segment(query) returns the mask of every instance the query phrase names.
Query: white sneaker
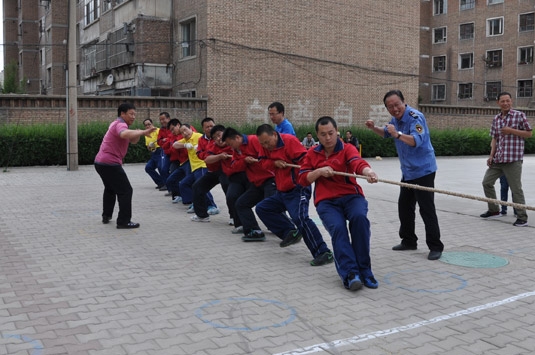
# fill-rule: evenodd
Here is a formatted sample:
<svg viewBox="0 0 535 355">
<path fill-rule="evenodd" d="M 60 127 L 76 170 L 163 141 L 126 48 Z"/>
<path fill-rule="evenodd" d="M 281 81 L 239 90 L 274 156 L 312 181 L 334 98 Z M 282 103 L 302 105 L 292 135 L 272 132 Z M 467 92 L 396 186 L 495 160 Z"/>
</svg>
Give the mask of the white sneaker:
<svg viewBox="0 0 535 355">
<path fill-rule="evenodd" d="M 240 226 L 235 228 L 230 232 L 233 234 L 243 234 L 243 226 Z"/>
<path fill-rule="evenodd" d="M 195 213 L 194 208 L 192 203 L 188 208 L 186 212 L 189 213 L 187 214 Z"/>
<path fill-rule="evenodd" d="M 210 215 L 216 215 L 220 213 L 219 209 L 216 207 L 212 206 L 208 208 L 207 213 Z"/>
<path fill-rule="evenodd" d="M 230 218 L 228 224 L 228 225 L 233 226 L 234 224 L 234 219 L 232 218 Z"/>
<path fill-rule="evenodd" d="M 197 222 L 210 222 L 210 218 L 209 216 L 205 218 L 201 218 L 196 215 L 195 215 L 190 218 L 192 220 L 190 221 Z"/>
<path fill-rule="evenodd" d="M 181 196 L 177 196 L 172 199 L 172 203 L 176 204 L 177 203 L 181 202 L 182 200 Z"/>
</svg>

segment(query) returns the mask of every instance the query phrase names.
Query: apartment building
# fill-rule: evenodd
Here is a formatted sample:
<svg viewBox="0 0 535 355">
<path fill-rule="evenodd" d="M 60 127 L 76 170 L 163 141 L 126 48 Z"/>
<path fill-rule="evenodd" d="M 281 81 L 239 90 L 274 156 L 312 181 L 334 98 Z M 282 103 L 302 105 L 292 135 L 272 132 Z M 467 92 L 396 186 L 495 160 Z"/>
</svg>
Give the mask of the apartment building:
<svg viewBox="0 0 535 355">
<path fill-rule="evenodd" d="M 420 71 L 420 103 L 465 106 L 481 106 L 494 105 L 498 92 L 507 91 L 512 94 L 516 106 L 525 107 L 535 107 L 533 87 L 534 74 L 535 0 L 429 0 L 421 2 Z"/>
<path fill-rule="evenodd" d="M 393 88 L 402 88 L 408 103 L 416 106 L 419 92 L 419 73 L 420 1 L 326 0 L 257 0 L 235 1 L 197 0 L 77 0 L 78 79 L 80 95 L 175 96 L 203 98 L 208 101 L 208 114 L 222 122 L 269 122 L 267 107 L 272 101 L 281 101 L 286 107 L 286 115 L 295 125 L 313 123 L 319 116 L 328 115 L 337 119 L 341 126 L 360 125 L 370 117 L 382 122 L 388 119 L 382 100 L 384 93 Z M 22 24 L 27 30 L 19 32 L 25 44 L 30 35 L 39 37 L 41 29 L 45 31 L 44 40 L 30 40 L 39 45 L 27 48 L 13 38 L 13 50 L 6 58 L 17 58 L 21 78 L 30 75 L 39 81 L 38 91 L 44 94 L 65 94 L 66 37 L 68 1 L 24 0 L 4 0 L 4 8 L 15 9 L 5 13 L 18 25 Z M 33 61 L 21 60 L 29 49 L 36 51 Z M 8 20 L 4 17 L 4 27 L 8 35 Z M 59 58 L 52 58 L 50 53 L 59 53 Z M 61 35 L 52 31 L 63 28 Z M 47 38 L 47 29 L 52 30 Z"/>
</svg>

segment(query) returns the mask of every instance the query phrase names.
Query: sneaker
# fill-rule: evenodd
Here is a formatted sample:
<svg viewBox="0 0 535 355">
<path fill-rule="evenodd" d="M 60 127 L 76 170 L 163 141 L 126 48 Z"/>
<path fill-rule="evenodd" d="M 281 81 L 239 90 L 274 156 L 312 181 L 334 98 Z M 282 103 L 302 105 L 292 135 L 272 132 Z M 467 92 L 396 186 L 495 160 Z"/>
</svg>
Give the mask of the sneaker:
<svg viewBox="0 0 535 355">
<path fill-rule="evenodd" d="M 172 196 L 172 192 L 171 191 L 167 191 L 164 196 L 168 197 L 166 196 Z"/>
<path fill-rule="evenodd" d="M 359 276 L 352 273 L 350 273 L 347 277 L 347 285 L 344 285 L 348 290 L 355 291 L 361 288 L 363 284 L 362 283 Z"/>
<path fill-rule="evenodd" d="M 513 223 L 513 226 L 522 227 L 528 226 L 528 222 L 524 220 L 518 219 Z"/>
<path fill-rule="evenodd" d="M 176 196 L 172 199 L 172 203 L 176 204 L 177 203 L 182 202 L 182 200 L 181 196 Z"/>
<path fill-rule="evenodd" d="M 502 210 L 500 213 L 502 216 L 505 215 L 507 215 L 507 211 Z"/>
<path fill-rule="evenodd" d="M 228 224 L 228 225 L 233 226 L 234 224 L 234 219 L 232 218 L 230 218 Z"/>
<path fill-rule="evenodd" d="M 108 224 L 110 222 L 111 218 L 112 217 L 106 216 L 102 216 L 102 223 L 104 224 Z"/>
<path fill-rule="evenodd" d="M 253 230 L 251 231 L 242 237 L 242 240 L 245 242 L 256 242 L 265 241 L 265 234 L 260 230 Z"/>
<path fill-rule="evenodd" d="M 204 218 L 199 217 L 196 215 L 195 215 L 190 218 L 192 220 L 190 221 L 197 222 L 210 222 L 210 218 L 209 216 Z"/>
<path fill-rule="evenodd" d="M 501 217 L 501 215 L 499 211 L 497 212 L 493 212 L 487 211 L 479 216 L 482 218 L 496 218 Z"/>
<path fill-rule="evenodd" d="M 157 190 L 162 191 L 167 191 L 167 187 L 164 185 L 161 186 L 157 188 L 159 189 Z"/>
<path fill-rule="evenodd" d="M 216 215 L 220 213 L 220 210 L 216 207 L 212 206 L 208 208 L 207 211 L 209 215 Z"/>
<path fill-rule="evenodd" d="M 334 261 L 333 255 L 331 251 L 327 251 L 323 253 L 322 253 L 310 262 L 311 267 L 312 266 L 320 266 L 331 263 Z"/>
<path fill-rule="evenodd" d="M 364 286 L 368 287 L 366 288 L 377 289 L 378 287 L 378 281 L 372 276 L 368 277 L 365 277 L 363 281 Z"/>
<path fill-rule="evenodd" d="M 301 241 L 302 237 L 301 233 L 298 232 L 300 231 L 295 230 L 291 230 L 285 238 L 280 243 L 280 247 L 283 248 L 297 243 Z"/>
<path fill-rule="evenodd" d="M 236 227 L 232 229 L 231 233 L 234 234 L 243 234 L 243 226 L 238 226 L 240 227 Z"/>
<path fill-rule="evenodd" d="M 189 214 L 195 213 L 194 208 L 192 203 L 188 208 L 186 212 Z"/>
</svg>

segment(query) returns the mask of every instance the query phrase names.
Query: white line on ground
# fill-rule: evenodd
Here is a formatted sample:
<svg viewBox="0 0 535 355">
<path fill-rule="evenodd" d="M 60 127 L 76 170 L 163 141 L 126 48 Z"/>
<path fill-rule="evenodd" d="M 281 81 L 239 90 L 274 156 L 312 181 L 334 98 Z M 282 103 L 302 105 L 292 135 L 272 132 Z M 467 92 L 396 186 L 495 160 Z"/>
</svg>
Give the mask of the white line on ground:
<svg viewBox="0 0 535 355">
<path fill-rule="evenodd" d="M 337 348 L 370 340 L 389 335 L 407 331 L 451 319 L 508 304 L 535 295 L 535 291 L 531 291 L 513 296 L 499 301 L 492 302 L 444 315 L 432 318 L 431 319 L 402 326 L 354 336 L 350 338 L 337 340 L 327 343 L 323 343 L 310 346 L 281 353 L 273 354 L 276 355 L 301 355 L 327 351 L 330 349 Z"/>
</svg>

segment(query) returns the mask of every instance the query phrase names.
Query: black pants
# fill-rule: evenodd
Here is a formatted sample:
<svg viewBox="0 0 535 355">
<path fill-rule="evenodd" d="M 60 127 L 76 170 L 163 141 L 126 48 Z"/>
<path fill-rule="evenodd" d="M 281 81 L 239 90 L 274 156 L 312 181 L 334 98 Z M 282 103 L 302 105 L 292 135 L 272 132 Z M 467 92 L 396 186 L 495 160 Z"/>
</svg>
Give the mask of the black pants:
<svg viewBox="0 0 535 355">
<path fill-rule="evenodd" d="M 207 193 L 218 184 L 221 184 L 223 190 L 226 195 L 229 184 L 227 176 L 221 171 L 216 171 L 214 172 L 208 172 L 194 182 L 192 187 L 193 191 L 193 204 L 194 210 L 196 215 L 201 218 L 205 218 L 209 216 L 207 211 L 208 209 L 209 201 L 207 197 Z M 232 210 L 229 205 L 229 213 L 232 219 Z"/>
<path fill-rule="evenodd" d="M 121 165 L 106 165 L 94 164 L 96 171 L 100 176 L 104 185 L 103 202 L 103 211 L 102 216 L 112 217 L 116 199 L 119 205 L 119 211 L 116 223 L 119 225 L 123 225 L 131 222 L 132 208 L 132 201 L 133 189 L 123 168 Z"/>
<path fill-rule="evenodd" d="M 443 251 L 444 247 L 440 239 L 440 231 L 434 201 L 434 192 L 420 190 L 403 187 L 401 187 L 398 202 L 398 212 L 400 223 L 399 234 L 403 244 L 409 246 L 417 246 L 417 237 L 415 233 L 415 207 L 417 202 L 419 206 L 419 211 L 425 225 L 426 241 L 428 248 L 432 251 Z M 402 182 L 428 187 L 434 188 L 435 172 L 413 180 L 402 180 Z"/>
</svg>

